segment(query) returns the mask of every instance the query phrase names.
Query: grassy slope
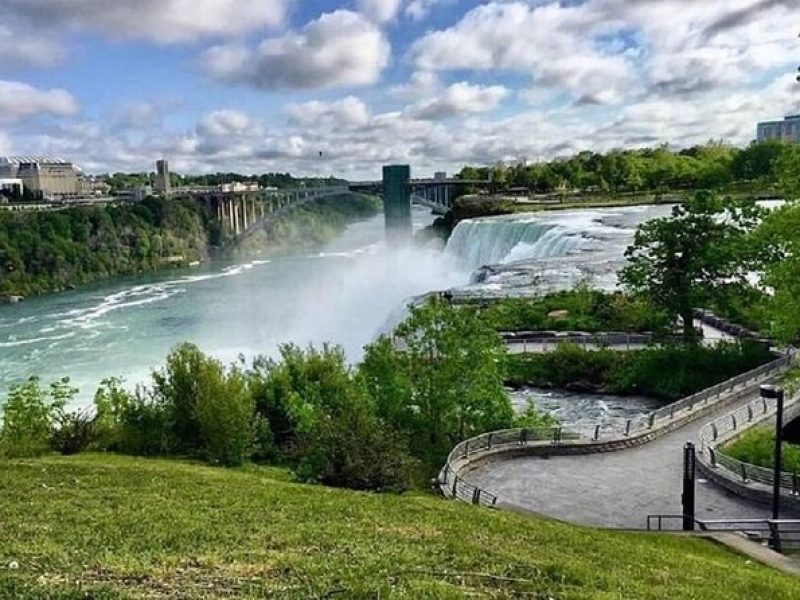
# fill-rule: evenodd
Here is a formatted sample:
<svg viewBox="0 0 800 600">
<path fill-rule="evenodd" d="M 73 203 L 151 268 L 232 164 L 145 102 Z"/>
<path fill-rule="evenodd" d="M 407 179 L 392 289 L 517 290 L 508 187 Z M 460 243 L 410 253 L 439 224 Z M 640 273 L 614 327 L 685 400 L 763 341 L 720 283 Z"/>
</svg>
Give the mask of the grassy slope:
<svg viewBox="0 0 800 600">
<path fill-rule="evenodd" d="M 431 496 L 378 496 L 293 484 L 282 470 L 253 468 L 229 471 L 185 463 L 87 455 L 75 458 L 50 458 L 1 464 L 0 471 L 0 598 L 50 598 L 107 597 L 403 597 L 516 597 L 524 592 L 534 598 L 725 598 L 800 598 L 800 583 L 708 542 L 678 537 L 596 531 L 442 500 Z M 17 570 L 7 569 L 12 560 L 20 562 Z"/>
</svg>

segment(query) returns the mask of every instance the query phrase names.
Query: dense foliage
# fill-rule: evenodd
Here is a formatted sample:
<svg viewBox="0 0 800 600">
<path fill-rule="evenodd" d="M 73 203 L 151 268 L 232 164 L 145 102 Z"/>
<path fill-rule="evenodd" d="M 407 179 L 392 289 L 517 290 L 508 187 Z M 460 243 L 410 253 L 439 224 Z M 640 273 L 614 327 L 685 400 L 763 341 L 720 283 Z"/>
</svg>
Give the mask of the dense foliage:
<svg viewBox="0 0 800 600">
<path fill-rule="evenodd" d="M 208 236 L 207 223 L 210 218 L 191 203 L 150 199 L 138 204 L 108 207 L 78 207 L 67 210 L 48 212 L 0 212 L 0 294 L 30 295 L 60 290 L 103 278 L 152 270 L 175 264 L 184 264 L 205 257 Z"/>
<path fill-rule="evenodd" d="M 335 178 L 297 178 L 288 173 L 267 173 L 255 175 L 249 175 L 230 172 L 199 175 L 183 175 L 176 173 L 171 173 L 171 183 L 173 187 L 193 186 L 215 186 L 223 184 L 257 181 L 261 188 L 291 188 L 305 186 L 338 185 L 342 181 Z M 155 181 L 155 172 L 125 173 L 117 172 L 100 176 L 100 178 L 110 185 L 113 193 L 123 190 L 142 186 L 153 185 Z"/>
<path fill-rule="evenodd" d="M 503 387 L 505 372 L 505 347 L 495 332 L 478 318 L 474 307 L 453 308 L 440 299 L 430 299 L 425 305 L 411 309 L 410 317 L 395 330 L 393 339 L 383 337 L 368 347 L 360 370 L 381 417 L 404 436 L 414 454 L 429 466 L 439 466 L 455 444 L 480 433 L 514 426 L 516 416 Z"/>
<path fill-rule="evenodd" d="M 0 457 L 25 457 L 38 456 L 46 452 L 50 447 L 52 434 L 66 417 L 65 408 L 77 391 L 70 387 L 68 378 L 54 383 L 47 389 L 43 389 L 37 377 L 11 389 L 8 397 L 1 407 L 3 419 L 0 428 Z"/>
<path fill-rule="evenodd" d="M 543 354 L 509 356 L 509 381 L 512 385 L 563 388 L 575 387 L 596 389 L 601 392 L 620 395 L 639 394 L 672 401 L 685 397 L 757 367 L 773 359 L 772 355 L 761 345 L 747 342 L 739 344 L 722 344 L 714 348 L 690 345 L 679 345 L 649 348 L 641 351 L 619 352 L 608 349 L 592 350 L 584 349 L 572 344 L 563 344 L 556 351 Z"/>
<path fill-rule="evenodd" d="M 505 332 L 530 331 L 635 332 L 666 332 L 672 330 L 672 322 L 666 314 L 651 305 L 645 300 L 618 292 L 610 293 L 592 289 L 585 285 L 580 285 L 573 290 L 559 292 L 536 298 L 506 298 L 490 303 L 478 313 L 478 317 L 494 329 Z"/>
<path fill-rule="evenodd" d="M 209 212 L 199 204 L 188 201 L 149 198 L 141 203 L 104 207 L 76 207 L 61 211 L 41 212 L 0 212 L 0 295 L 32 295 L 60 290 L 113 276 L 126 275 L 180 265 L 207 258 L 210 246 L 221 246 L 225 241 L 225 233 Z M 260 237 L 254 236 L 241 251 L 306 247 L 329 241 L 351 221 L 375 215 L 381 207 L 378 200 L 370 196 L 353 195 L 325 199 L 296 208 L 269 226 Z"/>
<path fill-rule="evenodd" d="M 780 177 L 783 154 L 793 152 L 788 145 L 778 141 L 760 142 L 743 149 L 715 142 L 675 152 L 665 147 L 631 150 L 617 150 L 604 154 L 586 151 L 569 158 L 544 163 L 506 168 L 494 167 L 477 168 L 465 167 L 459 174 L 460 178 L 474 180 L 490 180 L 500 188 L 523 188 L 540 193 L 573 190 L 588 192 L 636 193 L 644 191 L 661 193 L 672 190 L 705 189 L 725 189 L 735 183 L 755 183 L 762 188 L 777 182 Z"/>
</svg>

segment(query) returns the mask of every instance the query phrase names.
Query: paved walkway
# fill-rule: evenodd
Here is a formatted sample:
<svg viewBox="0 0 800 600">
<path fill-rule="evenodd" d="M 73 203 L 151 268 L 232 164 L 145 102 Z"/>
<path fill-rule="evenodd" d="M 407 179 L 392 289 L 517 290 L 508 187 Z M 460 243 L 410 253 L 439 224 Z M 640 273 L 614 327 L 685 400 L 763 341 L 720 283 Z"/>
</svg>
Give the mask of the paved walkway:
<svg viewBox="0 0 800 600">
<path fill-rule="evenodd" d="M 688 441 L 698 442 L 699 431 L 707 422 L 758 398 L 755 394 L 697 420 L 687 426 L 645 445 L 624 451 L 574 456 L 528 457 L 500 460 L 483 466 L 466 476 L 471 482 L 498 494 L 500 503 L 534 511 L 558 519 L 593 526 L 644 529 L 647 525 L 646 517 L 650 514 L 681 514 L 682 470 L 683 445 Z M 727 492 L 711 483 L 700 480 L 697 485 L 697 519 L 745 518 L 762 518 L 771 516 L 769 507 L 749 502 Z M 781 516 L 800 519 L 800 514 L 787 511 Z"/>
</svg>

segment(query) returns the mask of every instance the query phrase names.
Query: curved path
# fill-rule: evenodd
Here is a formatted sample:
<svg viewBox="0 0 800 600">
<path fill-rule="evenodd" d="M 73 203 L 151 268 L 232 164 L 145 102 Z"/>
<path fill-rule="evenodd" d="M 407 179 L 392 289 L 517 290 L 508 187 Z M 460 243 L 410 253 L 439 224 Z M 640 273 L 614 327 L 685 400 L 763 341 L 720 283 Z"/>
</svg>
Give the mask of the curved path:
<svg viewBox="0 0 800 600">
<path fill-rule="evenodd" d="M 677 430 L 643 446 L 614 452 L 573 456 L 554 456 L 547 458 L 531 456 L 498 460 L 482 465 L 469 473 L 470 482 L 498 494 L 500 506 L 526 509 L 555 518 L 592 526 L 644 529 L 647 525 L 647 514 L 682 515 L 681 505 L 683 446 L 688 440 L 698 444 L 698 433 L 706 423 L 756 399 L 759 393 L 754 393 L 728 404 Z M 771 516 L 770 507 L 744 500 L 729 493 L 709 482 L 699 479 L 697 486 L 697 519 L 745 518 L 765 518 Z M 784 510 L 783 518 L 800 518 L 800 513 Z M 680 526 L 676 520 L 664 526 Z"/>
</svg>

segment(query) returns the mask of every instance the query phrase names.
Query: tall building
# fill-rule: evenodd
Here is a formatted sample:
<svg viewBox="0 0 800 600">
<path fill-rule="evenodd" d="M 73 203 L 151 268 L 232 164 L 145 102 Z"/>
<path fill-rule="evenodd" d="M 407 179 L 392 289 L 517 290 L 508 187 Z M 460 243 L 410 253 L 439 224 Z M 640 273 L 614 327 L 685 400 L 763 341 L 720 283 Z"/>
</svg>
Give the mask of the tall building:
<svg viewBox="0 0 800 600">
<path fill-rule="evenodd" d="M 784 121 L 776 121 L 762 122 L 757 125 L 757 142 L 763 142 L 769 140 L 780 140 L 790 143 L 800 143 L 800 115 L 791 115 L 785 117 Z"/>
<path fill-rule="evenodd" d="M 156 175 L 155 188 L 156 192 L 163 196 L 169 196 L 171 192 L 171 182 L 170 177 L 169 164 L 166 159 L 157 160 L 156 167 Z"/>
<path fill-rule="evenodd" d="M 73 163 L 58 158 L 48 157 L 6 156 L 0 158 L 0 178 L 9 179 L 20 179 L 26 189 L 45 199 L 67 199 L 76 197 L 81 194 L 81 183 L 82 173 Z"/>
</svg>

